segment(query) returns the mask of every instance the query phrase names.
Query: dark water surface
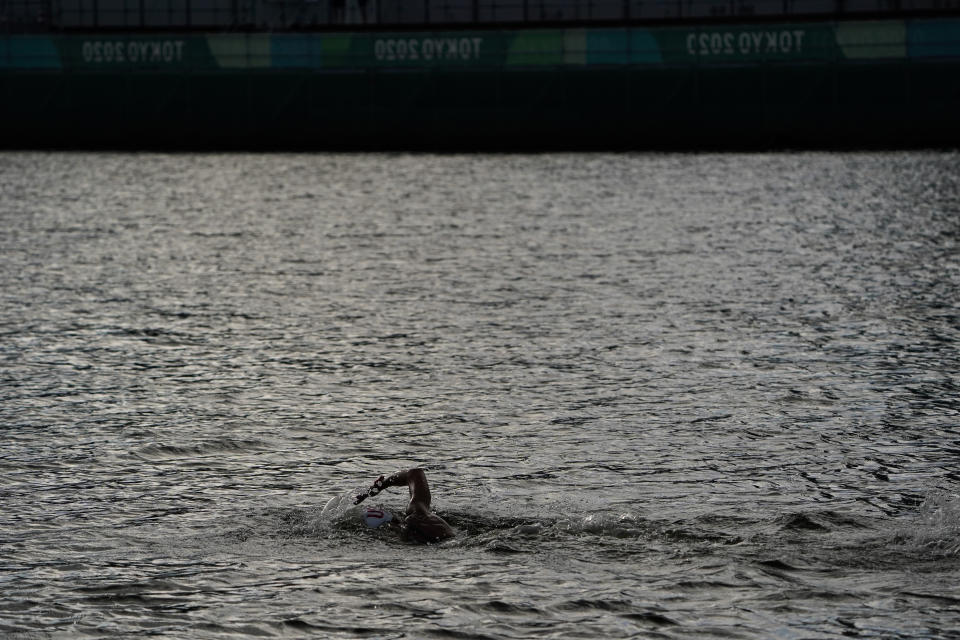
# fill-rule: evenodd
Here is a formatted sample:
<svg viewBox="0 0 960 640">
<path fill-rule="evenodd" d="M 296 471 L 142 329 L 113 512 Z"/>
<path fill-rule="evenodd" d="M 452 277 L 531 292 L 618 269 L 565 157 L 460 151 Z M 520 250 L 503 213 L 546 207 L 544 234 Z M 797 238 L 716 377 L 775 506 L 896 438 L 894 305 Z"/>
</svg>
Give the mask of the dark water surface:
<svg viewBox="0 0 960 640">
<path fill-rule="evenodd" d="M 18 638 L 102 637 L 559 638 L 958 638 L 960 609 L 960 154 L 948 153 L 712 155 L 147 155 L 6 153 L 0 164 L 0 636 Z M 365 485 L 380 473 L 415 465 L 427 467 L 437 510 L 459 530 L 456 540 L 424 548 L 363 528 L 349 512 L 320 512 L 327 499 Z M 393 489 L 382 502 L 401 509 L 404 492 Z"/>
</svg>

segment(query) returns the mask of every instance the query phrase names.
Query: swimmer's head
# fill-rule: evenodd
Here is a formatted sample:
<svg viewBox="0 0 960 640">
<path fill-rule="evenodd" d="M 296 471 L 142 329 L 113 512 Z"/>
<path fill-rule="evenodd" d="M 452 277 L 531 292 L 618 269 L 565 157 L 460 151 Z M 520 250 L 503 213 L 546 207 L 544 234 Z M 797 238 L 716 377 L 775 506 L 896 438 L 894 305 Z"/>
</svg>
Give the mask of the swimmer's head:
<svg viewBox="0 0 960 640">
<path fill-rule="evenodd" d="M 376 528 L 392 521 L 393 515 L 387 510 L 378 506 L 376 507 L 366 507 L 361 510 L 361 518 L 368 528 Z"/>
</svg>

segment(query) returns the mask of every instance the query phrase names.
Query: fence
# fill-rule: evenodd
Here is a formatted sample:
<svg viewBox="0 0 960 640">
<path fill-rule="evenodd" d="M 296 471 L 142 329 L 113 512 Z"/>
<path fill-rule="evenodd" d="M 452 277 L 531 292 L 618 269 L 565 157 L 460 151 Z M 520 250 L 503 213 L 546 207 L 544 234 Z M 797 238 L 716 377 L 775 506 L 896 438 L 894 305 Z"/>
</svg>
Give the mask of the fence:
<svg viewBox="0 0 960 640">
<path fill-rule="evenodd" d="M 834 17 L 929 12 L 960 13 L 960 0 L 461 0 L 166 0 L 0 0 L 0 32 L 28 32 L 98 28 L 244 30 L 309 29 L 348 25 L 354 28 L 524 24 L 605 23 L 627 21 L 665 21 L 691 19 L 778 17 L 790 18 L 817 15 L 829 15 Z"/>
</svg>

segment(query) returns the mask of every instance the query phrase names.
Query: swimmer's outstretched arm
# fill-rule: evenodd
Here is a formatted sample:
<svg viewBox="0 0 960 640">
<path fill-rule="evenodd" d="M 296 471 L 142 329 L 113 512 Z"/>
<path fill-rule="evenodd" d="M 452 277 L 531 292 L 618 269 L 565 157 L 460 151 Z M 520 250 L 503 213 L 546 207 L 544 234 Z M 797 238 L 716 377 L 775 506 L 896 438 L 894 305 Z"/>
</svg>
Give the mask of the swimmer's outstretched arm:
<svg viewBox="0 0 960 640">
<path fill-rule="evenodd" d="M 420 467 L 396 472 L 388 477 L 380 476 L 371 486 L 367 493 L 358 495 L 354 504 L 358 504 L 368 497 L 373 496 L 389 487 L 406 485 L 409 489 L 411 497 L 408 511 L 423 509 L 430 510 L 431 496 L 425 473 Z"/>
</svg>

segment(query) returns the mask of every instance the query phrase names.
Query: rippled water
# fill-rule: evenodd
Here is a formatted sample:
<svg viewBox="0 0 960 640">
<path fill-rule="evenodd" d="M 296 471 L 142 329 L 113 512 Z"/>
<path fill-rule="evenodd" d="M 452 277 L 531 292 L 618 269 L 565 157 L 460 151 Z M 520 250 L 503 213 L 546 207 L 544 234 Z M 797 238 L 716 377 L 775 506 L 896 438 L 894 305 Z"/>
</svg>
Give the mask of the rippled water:
<svg viewBox="0 0 960 640">
<path fill-rule="evenodd" d="M 16 638 L 89 636 L 415 638 L 708 638 L 955 637 L 960 624 L 960 251 L 960 155 L 953 153 L 709 155 L 147 155 L 6 153 L 0 159 L 0 633 Z M 414 465 L 427 467 L 437 510 L 459 530 L 456 540 L 419 547 L 363 528 L 348 513 L 320 513 L 327 499 L 366 485 L 380 473 Z M 404 493 L 394 489 L 383 502 L 402 508 Z"/>
</svg>

